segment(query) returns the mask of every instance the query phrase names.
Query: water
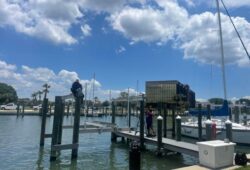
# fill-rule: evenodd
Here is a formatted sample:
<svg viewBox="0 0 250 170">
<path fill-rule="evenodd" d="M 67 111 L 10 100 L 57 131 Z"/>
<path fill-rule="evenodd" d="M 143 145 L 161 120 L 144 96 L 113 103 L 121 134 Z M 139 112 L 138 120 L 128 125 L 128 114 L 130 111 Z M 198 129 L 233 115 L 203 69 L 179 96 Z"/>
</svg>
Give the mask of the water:
<svg viewBox="0 0 250 170">
<path fill-rule="evenodd" d="M 66 150 L 62 151 L 57 161 L 50 163 L 50 150 L 51 138 L 45 138 L 45 146 L 41 150 L 39 145 L 40 139 L 41 118 L 38 116 L 25 116 L 24 118 L 13 116 L 0 116 L 0 169 L 7 170 L 48 170 L 69 170 L 118 170 L 127 170 L 129 166 L 128 158 L 129 154 L 128 145 L 120 142 L 114 143 L 110 142 L 111 137 L 110 133 L 104 133 L 100 134 L 96 133 L 88 134 L 80 134 L 79 139 L 79 144 L 78 157 L 77 161 L 71 161 L 71 150 Z M 142 153 L 141 165 L 143 170 L 167 170 L 186 166 L 196 164 L 198 160 L 196 158 L 186 155 L 173 155 L 165 156 L 160 158 L 155 156 L 156 147 L 148 146 L 149 150 Z M 68 144 L 72 143 L 72 129 L 66 129 L 63 131 L 62 142 L 64 144 Z M 111 118 L 110 117 L 96 118 L 87 118 L 81 117 L 81 125 L 85 120 L 90 121 L 97 120 L 110 122 Z M 53 121 L 53 117 L 47 118 L 46 127 L 46 133 L 51 133 Z M 120 127 L 126 126 L 127 120 L 125 117 L 117 117 L 116 120 Z M 69 125 L 73 123 L 73 117 L 64 118 L 64 125 Z M 139 119 L 135 118 L 132 120 L 132 124 L 135 128 Z"/>
</svg>

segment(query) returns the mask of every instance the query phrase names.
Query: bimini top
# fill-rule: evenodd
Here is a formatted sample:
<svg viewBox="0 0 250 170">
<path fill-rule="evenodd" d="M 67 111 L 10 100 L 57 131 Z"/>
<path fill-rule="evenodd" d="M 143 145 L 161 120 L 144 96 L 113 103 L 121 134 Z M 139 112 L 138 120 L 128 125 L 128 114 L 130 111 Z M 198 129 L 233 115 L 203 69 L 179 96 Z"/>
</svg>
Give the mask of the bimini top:
<svg viewBox="0 0 250 170">
<path fill-rule="evenodd" d="M 227 100 L 224 100 L 223 103 L 222 107 L 213 109 L 210 110 L 211 116 L 229 116 L 230 114 L 230 109 L 229 109 Z M 201 113 L 201 115 L 208 115 L 208 110 L 206 109 L 207 110 L 203 109 L 199 110 L 195 109 L 190 109 L 189 112 L 189 114 L 194 115 L 199 115 L 197 114 Z"/>
</svg>

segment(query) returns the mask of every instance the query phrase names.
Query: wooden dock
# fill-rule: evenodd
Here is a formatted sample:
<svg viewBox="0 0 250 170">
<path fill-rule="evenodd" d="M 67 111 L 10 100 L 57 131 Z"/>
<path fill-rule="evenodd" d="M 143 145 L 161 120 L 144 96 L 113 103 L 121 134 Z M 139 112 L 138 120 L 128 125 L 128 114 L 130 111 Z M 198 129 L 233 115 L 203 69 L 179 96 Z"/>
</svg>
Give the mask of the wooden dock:
<svg viewBox="0 0 250 170">
<path fill-rule="evenodd" d="M 198 157 L 198 146 L 195 144 L 193 144 L 181 141 L 177 141 L 173 139 L 163 138 L 162 139 L 162 147 L 166 149 L 175 152 L 182 153 L 196 157 Z M 135 131 L 114 131 L 114 132 L 117 136 L 124 137 L 128 139 L 140 141 L 140 133 Z M 149 144 L 157 146 L 157 137 L 146 137 L 145 135 L 144 139 L 144 143 Z"/>
</svg>

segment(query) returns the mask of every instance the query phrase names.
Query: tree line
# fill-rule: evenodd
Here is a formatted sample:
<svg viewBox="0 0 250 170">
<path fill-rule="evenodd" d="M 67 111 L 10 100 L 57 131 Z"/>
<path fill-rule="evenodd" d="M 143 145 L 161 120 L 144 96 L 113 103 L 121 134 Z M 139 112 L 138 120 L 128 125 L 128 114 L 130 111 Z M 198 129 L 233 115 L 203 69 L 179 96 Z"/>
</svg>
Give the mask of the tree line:
<svg viewBox="0 0 250 170">
<path fill-rule="evenodd" d="M 1 83 L 0 81 L 0 104 L 5 104 L 13 102 L 16 103 L 16 102 L 20 102 L 24 104 L 27 104 L 32 105 L 41 103 L 42 99 L 42 94 L 45 92 L 40 90 L 31 94 L 31 96 L 32 100 L 31 100 L 28 98 L 22 99 L 18 99 L 17 93 L 16 91 L 12 86 L 5 83 Z M 106 107 L 110 105 L 110 101 L 106 100 L 102 102 L 97 98 L 99 97 L 96 97 L 95 96 L 94 101 L 88 100 L 86 101 L 88 106 L 93 105 L 93 102 L 95 107 L 98 107 L 102 106 Z M 220 98 L 212 98 L 208 100 L 211 104 L 221 105 L 222 104 L 224 99 Z M 243 104 L 247 106 L 250 106 L 250 101 L 249 99 L 241 98 L 234 103 L 239 104 Z M 119 96 L 115 99 L 127 99 L 128 97 L 128 93 L 126 92 L 121 92 Z M 120 106 L 123 107 L 127 107 L 127 102 L 121 101 L 116 103 Z M 136 103 L 134 102 L 135 103 L 131 103 L 131 107 L 137 108 L 136 107 Z M 130 96 L 130 98 L 137 97 L 135 96 Z M 230 100 L 229 103 L 231 102 Z"/>
</svg>

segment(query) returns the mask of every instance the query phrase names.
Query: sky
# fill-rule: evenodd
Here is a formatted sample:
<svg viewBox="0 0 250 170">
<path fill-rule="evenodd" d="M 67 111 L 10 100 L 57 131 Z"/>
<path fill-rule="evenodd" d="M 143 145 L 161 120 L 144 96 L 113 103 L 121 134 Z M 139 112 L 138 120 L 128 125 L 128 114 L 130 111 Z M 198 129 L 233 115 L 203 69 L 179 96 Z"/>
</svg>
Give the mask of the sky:
<svg viewBox="0 0 250 170">
<path fill-rule="evenodd" d="M 56 95 L 66 95 L 70 93 L 70 88 L 75 79 L 80 79 L 83 86 L 87 88 L 87 98 L 92 99 L 94 86 L 94 95 L 103 100 L 109 99 L 111 90 L 111 97 L 117 97 L 121 92 L 129 90 L 130 94 L 145 93 L 145 82 L 156 80 L 177 80 L 184 84 L 188 84 L 195 93 L 198 100 L 203 100 L 215 97 L 224 97 L 223 88 L 217 14 L 216 4 L 215 0 L 96 0 L 6 0 L 0 0 L 0 82 L 11 84 L 16 90 L 19 98 L 31 97 L 32 93 L 42 89 L 42 85 L 46 83 L 51 85 L 49 98 L 53 99 Z M 224 9 L 220 2 L 222 28 L 225 58 L 227 99 L 250 98 L 250 61 L 244 50 Z M 248 51 L 250 52 L 250 0 L 223 0 Z"/>
</svg>

